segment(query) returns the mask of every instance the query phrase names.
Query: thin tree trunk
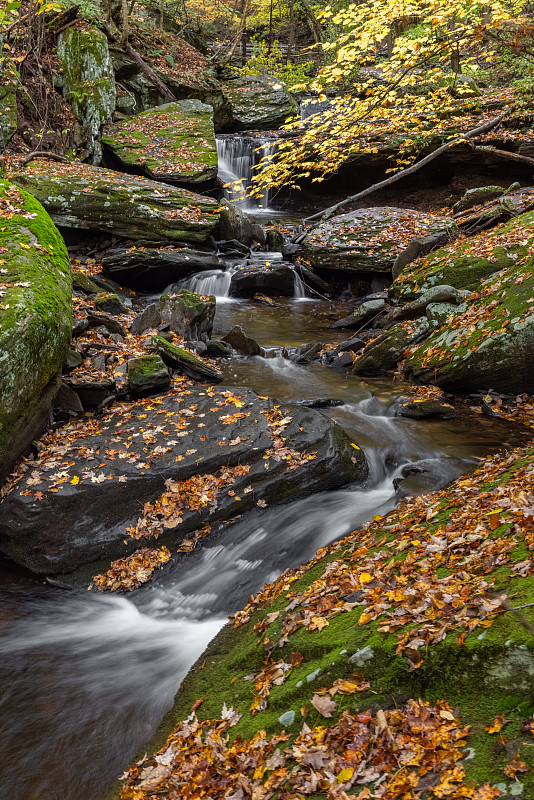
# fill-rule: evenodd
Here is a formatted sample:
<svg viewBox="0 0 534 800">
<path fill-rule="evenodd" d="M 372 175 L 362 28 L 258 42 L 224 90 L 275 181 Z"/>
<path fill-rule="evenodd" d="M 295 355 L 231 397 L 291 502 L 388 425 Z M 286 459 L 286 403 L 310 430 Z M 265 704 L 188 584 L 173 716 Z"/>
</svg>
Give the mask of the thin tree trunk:
<svg viewBox="0 0 534 800">
<path fill-rule="evenodd" d="M 273 0 L 270 0 L 269 24 L 268 47 L 268 51 L 269 55 L 272 52 L 273 40 L 272 32 L 273 28 Z"/>
<path fill-rule="evenodd" d="M 238 31 L 227 52 L 218 63 L 222 67 L 229 63 L 233 56 L 241 40 L 243 33 L 246 28 L 246 22 L 250 4 L 250 0 L 244 0 L 242 8 L 241 18 Z"/>
<path fill-rule="evenodd" d="M 306 223 L 316 220 L 323 221 L 333 216 L 336 211 L 352 202 L 363 198 L 381 189 L 385 188 L 407 176 L 414 173 L 446 151 L 454 146 L 463 142 L 467 139 L 484 133 L 497 125 L 504 119 L 508 112 L 504 112 L 497 117 L 443 145 L 436 150 L 425 157 L 418 162 L 388 178 L 358 193 L 347 198 L 332 206 L 305 219 L 304 222 Z"/>
<path fill-rule="evenodd" d="M 127 48 L 128 46 L 129 32 L 128 9 L 128 0 L 122 0 L 121 5 L 121 43 L 122 47 Z"/>
<path fill-rule="evenodd" d="M 289 37 L 287 50 L 286 57 L 286 64 L 291 61 L 292 53 L 294 49 L 295 43 L 295 31 L 294 8 L 294 0 L 290 0 L 289 7 L 290 16 L 289 27 Z"/>
<path fill-rule="evenodd" d="M 310 27 L 315 43 L 319 45 L 323 42 L 322 33 L 320 25 L 308 1 L 309 0 L 300 0 L 305 11 Z"/>
</svg>

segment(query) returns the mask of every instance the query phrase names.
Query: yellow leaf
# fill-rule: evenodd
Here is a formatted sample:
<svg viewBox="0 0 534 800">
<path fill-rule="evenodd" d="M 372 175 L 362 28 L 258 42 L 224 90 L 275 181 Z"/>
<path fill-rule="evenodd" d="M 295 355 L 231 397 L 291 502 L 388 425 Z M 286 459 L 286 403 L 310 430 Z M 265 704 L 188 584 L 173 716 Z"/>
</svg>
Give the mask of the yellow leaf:
<svg viewBox="0 0 534 800">
<path fill-rule="evenodd" d="M 338 775 L 338 783 L 344 783 L 350 780 L 351 779 L 354 772 L 354 769 L 350 768 L 348 768 L 341 770 L 341 771 Z"/>
<path fill-rule="evenodd" d="M 371 574 L 367 572 L 364 572 L 360 574 L 359 579 L 361 584 L 364 584 L 369 582 L 373 580 L 373 578 Z"/>
<path fill-rule="evenodd" d="M 70 482 L 70 483 L 74 485 L 78 484 L 80 479 L 79 478 L 78 476 L 74 476 Z"/>
</svg>

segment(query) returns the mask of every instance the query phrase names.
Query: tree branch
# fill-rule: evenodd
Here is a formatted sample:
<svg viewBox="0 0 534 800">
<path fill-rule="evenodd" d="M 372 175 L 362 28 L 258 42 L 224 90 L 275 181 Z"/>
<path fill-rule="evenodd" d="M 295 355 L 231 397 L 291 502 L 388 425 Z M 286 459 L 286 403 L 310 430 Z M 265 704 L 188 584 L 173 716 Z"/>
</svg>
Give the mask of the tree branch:
<svg viewBox="0 0 534 800">
<path fill-rule="evenodd" d="M 471 130 L 459 137 L 446 143 L 419 161 L 409 167 L 382 181 L 373 185 L 362 191 L 345 199 L 334 205 L 305 219 L 304 222 L 306 223 L 316 220 L 323 221 L 333 216 L 338 209 L 342 208 L 350 203 L 363 198 L 383 188 L 385 188 L 407 176 L 414 173 L 446 151 L 454 146 L 463 142 L 468 138 L 472 138 L 486 132 L 496 126 L 504 119 L 508 112 L 503 112 L 502 114 L 478 127 Z"/>
<path fill-rule="evenodd" d="M 169 88 L 163 82 L 152 69 L 130 45 L 124 47 L 125 51 L 147 76 L 165 98 L 171 102 L 176 102 L 176 98 Z"/>
<path fill-rule="evenodd" d="M 534 158 L 499 149 L 492 146 L 471 145 L 474 150 L 478 152 L 493 154 L 494 155 L 504 159 L 526 164 L 534 166 Z"/>
</svg>

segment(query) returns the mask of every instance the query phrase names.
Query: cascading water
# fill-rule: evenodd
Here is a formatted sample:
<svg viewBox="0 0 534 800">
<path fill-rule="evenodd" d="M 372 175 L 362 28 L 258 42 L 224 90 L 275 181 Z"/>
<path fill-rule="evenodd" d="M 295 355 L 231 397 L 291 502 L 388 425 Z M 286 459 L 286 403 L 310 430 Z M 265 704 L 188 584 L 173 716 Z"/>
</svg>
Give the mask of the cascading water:
<svg viewBox="0 0 534 800">
<path fill-rule="evenodd" d="M 233 271 L 231 267 L 226 270 L 215 270 L 207 272 L 196 273 L 183 281 L 180 285 L 180 289 L 185 289 L 203 295 L 214 295 L 218 301 L 224 301 L 229 299 L 230 290 Z"/>
<path fill-rule="evenodd" d="M 269 203 L 269 192 L 265 189 L 259 197 L 251 198 L 247 197 L 247 193 L 252 184 L 252 179 L 257 170 L 259 164 L 263 158 L 272 158 L 276 147 L 274 139 L 265 135 L 251 136 L 229 135 L 217 136 L 218 170 L 218 176 L 223 184 L 234 184 L 225 189 L 225 196 L 243 210 L 252 212 L 267 211 Z"/>
</svg>

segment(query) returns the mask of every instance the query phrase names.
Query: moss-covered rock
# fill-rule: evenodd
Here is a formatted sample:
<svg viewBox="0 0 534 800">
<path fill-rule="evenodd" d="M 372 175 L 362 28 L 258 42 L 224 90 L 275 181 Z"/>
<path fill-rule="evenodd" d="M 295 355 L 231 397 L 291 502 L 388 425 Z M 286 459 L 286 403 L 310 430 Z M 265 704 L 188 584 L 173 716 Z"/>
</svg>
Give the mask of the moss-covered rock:
<svg viewBox="0 0 534 800">
<path fill-rule="evenodd" d="M 158 308 L 162 321 L 171 330 L 189 340 L 195 341 L 200 340 L 204 341 L 211 336 L 216 307 L 215 296 L 204 297 L 194 292 L 183 290 L 177 294 L 169 295 L 165 294 L 160 297 Z"/>
<path fill-rule="evenodd" d="M 177 346 L 161 337 L 156 335 L 152 339 L 152 344 L 165 363 L 196 380 L 205 381 L 209 383 L 220 383 L 223 379 L 223 375 L 218 369 L 197 356 L 182 348 Z"/>
<path fill-rule="evenodd" d="M 234 125 L 237 130 L 258 129 L 272 129 L 278 127 L 284 123 L 289 115 L 295 111 L 296 103 L 289 94 L 283 82 L 274 76 L 263 74 L 264 75 L 240 76 L 225 82 L 225 91 L 231 102 L 233 110 Z"/>
<path fill-rule="evenodd" d="M 460 289 L 472 289 L 471 294 L 453 310 L 447 308 L 433 319 L 434 324 L 443 323 L 423 344 L 412 352 L 404 363 L 405 374 L 418 382 L 434 384 L 449 391 L 459 393 L 491 388 L 504 392 L 534 392 L 534 373 L 531 355 L 534 345 L 534 259 L 532 252 L 534 241 L 534 213 L 529 212 L 508 223 L 465 241 L 443 248 L 417 264 L 414 269 L 407 268 L 395 283 L 390 294 L 399 300 L 413 300 L 424 295 L 430 287 L 446 283 Z"/>
<path fill-rule="evenodd" d="M 177 103 L 169 103 L 107 126 L 102 137 L 102 142 L 120 162 L 123 168 L 141 171 L 149 178 L 177 184 L 201 184 L 215 180 L 217 173 L 217 153 L 213 123 L 213 108 L 196 100 L 185 100 Z"/>
<path fill-rule="evenodd" d="M 464 476 L 445 490 L 411 501 L 320 552 L 305 566 L 285 572 L 277 581 L 263 588 L 212 642 L 181 685 L 174 706 L 143 753 L 174 746 L 171 731 L 180 729 L 195 703 L 197 720 L 220 720 L 223 707 L 237 715 L 230 730 L 230 742 L 251 742 L 241 752 L 254 753 L 253 740 L 265 746 L 271 736 L 285 732 L 275 746 L 287 759 L 282 777 L 291 781 L 301 761 L 295 743 L 304 723 L 311 732 L 307 777 L 314 757 L 314 775 L 325 779 L 313 797 L 329 796 L 324 765 L 334 756 L 354 757 L 334 784 L 347 782 L 351 797 L 368 786 L 372 794 L 379 776 L 381 792 L 391 780 L 397 787 L 422 788 L 421 797 L 501 798 L 501 793 L 489 787 L 500 785 L 505 797 L 531 798 L 534 793 L 534 755 L 532 745 L 534 646 L 531 631 L 534 594 L 534 563 L 530 549 L 531 527 L 516 503 L 517 490 L 532 491 L 532 467 L 533 447 L 519 451 L 499 463 L 490 457 L 470 479 Z M 409 759 L 391 760 L 383 778 L 377 757 L 372 760 L 378 773 L 368 772 L 360 723 L 367 718 L 375 757 L 381 750 L 380 736 L 392 711 L 419 699 L 436 708 L 444 730 L 450 722 L 465 726 L 454 772 L 444 772 L 438 761 L 419 772 L 416 746 Z M 283 759 L 277 758 L 264 770 L 248 773 L 246 758 L 230 760 L 229 771 L 238 770 L 252 795 L 272 786 Z M 186 746 L 152 784 L 149 790 L 166 797 L 166 782 L 171 772 L 189 789 L 188 774 L 180 768 L 193 754 Z M 153 755 L 134 767 L 121 797 L 147 800 L 141 780 L 151 771 Z M 332 752 L 327 733 L 348 713 L 365 715 L 346 728 L 346 740 Z M 447 775 L 450 781 L 447 792 L 432 791 Z M 515 614 L 508 611 L 503 595 L 522 610 Z M 408 725 L 404 742 L 415 743 Z M 511 768 L 516 753 L 521 770 Z"/>
<path fill-rule="evenodd" d="M 63 93 L 68 100 L 76 116 L 89 135 L 89 147 L 93 163 L 99 163 L 102 155 L 101 146 L 98 140 L 101 127 L 110 119 L 115 109 L 116 93 L 115 78 L 106 35 L 101 30 L 75 26 L 69 28 L 58 37 L 57 51 L 62 63 L 63 75 Z"/>
<path fill-rule="evenodd" d="M 62 238 L 40 203 L 9 181 L 0 181 L 0 482 L 4 479 L 25 448 L 41 431 L 47 420 L 58 385 L 58 379 L 71 336 L 72 322 L 72 284 L 69 259 Z"/>
<path fill-rule="evenodd" d="M 141 177 L 136 177 L 76 162 L 61 164 L 43 160 L 35 160 L 24 171 L 17 174 L 14 179 L 41 201 L 56 224 L 68 228 L 92 229 L 130 238 L 161 242 L 203 242 L 218 220 L 218 206 L 216 201 L 177 187 L 172 187 Z"/>
<path fill-rule="evenodd" d="M 147 355 L 129 359 L 127 367 L 128 379 L 132 391 L 139 393 L 145 393 L 155 391 L 160 391 L 168 388 L 171 382 L 169 372 L 165 364 L 159 355 Z"/>
<path fill-rule="evenodd" d="M 20 77 L 18 72 L 14 66 L 4 64 L 3 73 L 0 83 L 0 152 L 3 150 L 17 130 L 17 99 L 16 92 Z"/>
<path fill-rule="evenodd" d="M 426 319 L 409 323 L 398 323 L 394 325 L 386 332 L 371 342 L 363 349 L 354 362 L 353 373 L 357 375 L 372 376 L 382 375 L 389 370 L 396 366 L 398 362 L 402 360 L 403 354 L 412 341 L 427 332 L 429 327 Z"/>
<path fill-rule="evenodd" d="M 411 210 L 390 207 L 365 208 L 335 217 L 320 224 L 303 242 L 304 256 L 317 268 L 355 272 L 390 272 L 398 255 L 405 249 L 411 239 L 443 231 L 454 230 L 455 226 L 453 220 L 444 216 L 433 215 Z"/>
</svg>

